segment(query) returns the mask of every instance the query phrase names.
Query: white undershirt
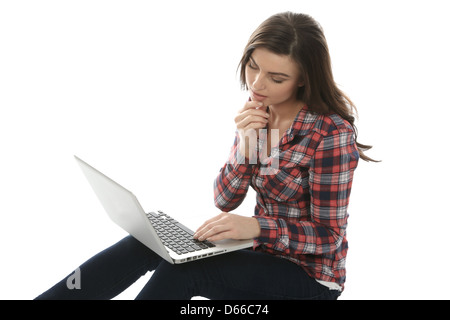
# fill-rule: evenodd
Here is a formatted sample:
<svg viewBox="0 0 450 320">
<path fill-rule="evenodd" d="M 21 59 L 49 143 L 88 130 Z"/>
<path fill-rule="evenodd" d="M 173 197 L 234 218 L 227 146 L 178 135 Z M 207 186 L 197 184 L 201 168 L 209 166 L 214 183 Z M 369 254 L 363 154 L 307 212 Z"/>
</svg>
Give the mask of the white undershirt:
<svg viewBox="0 0 450 320">
<path fill-rule="evenodd" d="M 319 280 L 316 279 L 317 282 L 324 286 L 328 287 L 330 291 L 331 290 L 335 290 L 342 291 L 341 285 L 340 287 L 337 283 L 333 282 L 331 282 Z"/>
</svg>

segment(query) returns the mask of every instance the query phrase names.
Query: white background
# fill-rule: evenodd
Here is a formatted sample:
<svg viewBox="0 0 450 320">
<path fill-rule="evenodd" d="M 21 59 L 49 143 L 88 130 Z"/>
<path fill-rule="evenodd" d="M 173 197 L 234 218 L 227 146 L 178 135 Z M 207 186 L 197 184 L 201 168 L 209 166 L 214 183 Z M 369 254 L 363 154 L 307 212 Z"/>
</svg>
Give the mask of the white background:
<svg viewBox="0 0 450 320">
<path fill-rule="evenodd" d="M 226 159 L 234 138 L 234 117 L 248 97 L 240 89 L 236 68 L 247 40 L 255 28 L 272 14 L 286 10 L 308 13 L 321 22 L 328 40 L 336 83 L 352 98 L 359 109 L 359 141 L 375 146 L 368 154 L 384 161 L 377 164 L 361 162 L 355 174 L 351 199 L 348 238 L 350 246 L 347 264 L 348 278 L 342 299 L 449 299 L 449 211 L 448 128 L 450 53 L 448 42 L 449 21 L 446 1 L 300 1 L 110 1 L 14 1 L 0 1 L 0 299 L 32 299 L 58 281 L 91 256 L 122 238 L 126 234 L 108 219 L 73 158 L 76 154 L 134 192 L 146 210 L 162 209 L 194 228 L 207 218 L 220 212 L 213 205 L 213 180 Z M 255 201 L 252 191 L 236 213 L 251 215 Z M 148 279 L 148 275 L 118 297 L 125 299 L 133 298 Z"/>
</svg>

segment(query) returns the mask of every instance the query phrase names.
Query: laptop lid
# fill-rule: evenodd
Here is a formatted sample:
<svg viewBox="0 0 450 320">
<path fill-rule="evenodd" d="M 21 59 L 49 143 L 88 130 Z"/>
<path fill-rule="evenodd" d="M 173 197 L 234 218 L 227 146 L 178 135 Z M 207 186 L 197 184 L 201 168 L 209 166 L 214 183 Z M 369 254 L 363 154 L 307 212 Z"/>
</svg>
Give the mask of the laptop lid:
<svg viewBox="0 0 450 320">
<path fill-rule="evenodd" d="M 85 162 L 76 156 L 74 156 L 81 168 L 83 172 L 108 215 L 114 222 L 134 237 L 170 263 L 174 263 L 166 249 L 159 238 L 134 194 L 129 191 Z"/>
<path fill-rule="evenodd" d="M 90 184 L 103 206 L 109 217 L 118 225 L 134 237 L 170 263 L 182 263 L 246 248 L 253 246 L 253 239 L 241 240 L 226 239 L 214 243 L 216 247 L 201 250 L 184 254 L 177 254 L 163 244 L 143 209 L 134 194 L 111 179 L 79 158 L 75 156 L 76 161 L 77 161 Z"/>
</svg>

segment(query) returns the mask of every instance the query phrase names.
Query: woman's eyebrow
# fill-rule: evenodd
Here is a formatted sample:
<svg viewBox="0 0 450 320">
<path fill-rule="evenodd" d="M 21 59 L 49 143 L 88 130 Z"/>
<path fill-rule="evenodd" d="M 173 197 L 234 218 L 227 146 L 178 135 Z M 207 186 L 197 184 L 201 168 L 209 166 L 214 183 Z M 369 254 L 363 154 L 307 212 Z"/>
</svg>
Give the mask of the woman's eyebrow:
<svg viewBox="0 0 450 320">
<path fill-rule="evenodd" d="M 286 74 L 278 72 L 268 72 L 268 74 L 278 76 L 282 76 L 288 78 L 290 78 L 290 76 Z M 252 57 L 250 57 L 251 62 L 255 65 L 258 66 L 258 65 Z"/>
</svg>

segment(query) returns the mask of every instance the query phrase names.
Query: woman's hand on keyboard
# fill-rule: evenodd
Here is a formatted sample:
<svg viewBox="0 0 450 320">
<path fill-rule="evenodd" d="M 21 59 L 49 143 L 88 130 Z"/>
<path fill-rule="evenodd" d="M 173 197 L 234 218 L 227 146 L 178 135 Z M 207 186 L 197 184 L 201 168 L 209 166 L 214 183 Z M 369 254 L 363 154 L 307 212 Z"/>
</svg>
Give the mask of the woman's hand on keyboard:
<svg viewBox="0 0 450 320">
<path fill-rule="evenodd" d="M 201 226 L 197 230 L 194 235 L 194 239 L 198 239 L 200 241 L 208 240 L 209 241 L 217 241 L 225 239 L 252 239 L 258 237 L 260 234 L 260 228 L 259 223 L 254 217 L 246 217 L 225 212 L 222 213 L 207 221 Z"/>
</svg>

